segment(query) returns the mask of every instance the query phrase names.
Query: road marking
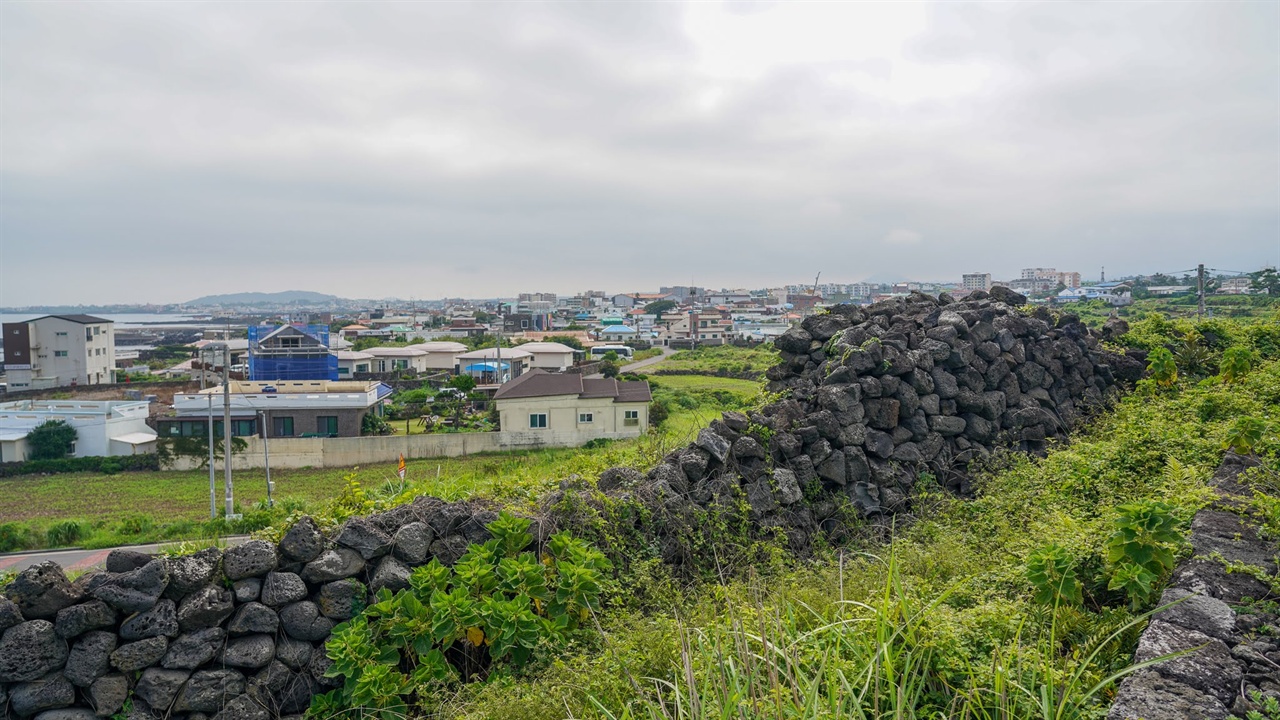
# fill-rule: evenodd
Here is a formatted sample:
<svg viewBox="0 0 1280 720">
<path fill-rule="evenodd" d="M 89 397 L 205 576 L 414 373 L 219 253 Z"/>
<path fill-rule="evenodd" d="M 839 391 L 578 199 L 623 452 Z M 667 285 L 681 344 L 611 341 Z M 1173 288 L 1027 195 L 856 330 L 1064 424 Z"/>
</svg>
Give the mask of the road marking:
<svg viewBox="0 0 1280 720">
<path fill-rule="evenodd" d="M 65 570 L 76 570 L 90 568 L 104 563 L 111 550 L 105 549 L 91 554 L 80 560 L 65 566 Z"/>
</svg>

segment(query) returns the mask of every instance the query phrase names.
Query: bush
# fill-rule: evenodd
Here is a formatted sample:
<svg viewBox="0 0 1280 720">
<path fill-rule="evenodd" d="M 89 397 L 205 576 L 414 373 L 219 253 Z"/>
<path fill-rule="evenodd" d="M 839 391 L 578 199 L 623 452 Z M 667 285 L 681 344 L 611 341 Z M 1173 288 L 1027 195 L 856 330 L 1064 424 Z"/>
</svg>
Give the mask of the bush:
<svg viewBox="0 0 1280 720">
<path fill-rule="evenodd" d="M 74 520 L 67 520 L 52 525 L 46 532 L 47 547 L 64 547 L 71 546 L 81 541 L 86 534 L 80 523 Z"/>
<path fill-rule="evenodd" d="M 49 420 L 38 425 L 29 432 L 26 439 L 30 450 L 30 457 L 35 460 L 54 460 L 64 458 L 72 453 L 77 434 L 76 430 L 63 420 Z"/>
<path fill-rule="evenodd" d="M 75 458 L 63 458 L 52 460 L 33 460 L 22 462 L 0 464 L 0 478 L 37 474 L 57 474 L 83 472 L 100 472 L 109 474 L 126 471 L 158 471 L 160 467 L 160 458 L 156 453 L 106 457 L 95 456 Z"/>
</svg>

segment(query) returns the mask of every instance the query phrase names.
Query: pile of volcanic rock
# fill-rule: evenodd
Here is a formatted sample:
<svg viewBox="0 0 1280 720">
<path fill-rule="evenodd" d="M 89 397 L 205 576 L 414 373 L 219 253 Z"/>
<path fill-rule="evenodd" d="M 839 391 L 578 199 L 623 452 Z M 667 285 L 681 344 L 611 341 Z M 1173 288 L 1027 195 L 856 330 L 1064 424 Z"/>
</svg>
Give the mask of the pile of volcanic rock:
<svg viewBox="0 0 1280 720">
<path fill-rule="evenodd" d="M 315 695 L 334 686 L 323 646 L 335 625 L 358 614 L 376 590 L 406 588 L 412 568 L 436 558 L 451 566 L 471 543 L 489 539 L 486 526 L 497 514 L 462 503 L 447 504 L 432 498 L 422 499 L 383 514 L 350 520 L 328 539 L 309 517 L 296 522 L 277 545 L 258 539 L 224 550 L 211 548 L 183 557 L 159 557 L 120 549 L 109 554 L 105 572 L 91 572 L 71 582 L 55 562 L 40 564 L 21 572 L 0 597 L 0 705 L 9 717 L 49 720 L 85 720 L 125 712 L 130 720 L 149 718 L 256 720 L 301 714 Z"/>
<path fill-rule="evenodd" d="M 977 292 L 960 302 L 918 293 L 869 306 L 839 305 L 810 317 L 775 340 L 783 362 L 767 371 L 768 389 L 782 397 L 751 414 L 728 412 L 701 432 L 693 444 L 670 455 L 646 475 L 622 467 L 602 475 L 599 487 L 608 492 L 638 490 L 674 513 L 691 504 L 706 507 L 744 492 L 754 518 L 763 526 L 785 529 L 793 549 L 802 551 L 820 528 L 829 526 L 836 511 L 833 495 L 844 494 L 866 516 L 888 516 L 903 506 L 921 472 L 930 472 L 940 483 L 963 495 L 970 491 L 966 465 L 1002 446 L 1043 454 L 1048 439 L 1065 434 L 1085 416 L 1143 374 L 1141 361 L 1099 349 L 1103 333 L 1092 331 L 1071 314 L 1055 316 L 1043 309 L 1023 313 L 1025 297 L 998 287 L 991 293 Z M 1104 331 L 1110 337 L 1126 330 L 1117 318 Z"/>
</svg>

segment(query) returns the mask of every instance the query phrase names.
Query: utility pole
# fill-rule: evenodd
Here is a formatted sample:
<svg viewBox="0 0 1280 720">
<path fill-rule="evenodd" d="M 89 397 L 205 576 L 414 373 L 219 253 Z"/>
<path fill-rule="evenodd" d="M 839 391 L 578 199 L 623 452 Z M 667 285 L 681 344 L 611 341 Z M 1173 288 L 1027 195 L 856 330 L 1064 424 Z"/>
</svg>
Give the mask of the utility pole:
<svg viewBox="0 0 1280 720">
<path fill-rule="evenodd" d="M 502 304 L 500 299 L 498 305 L 496 338 L 495 342 L 496 356 L 496 379 L 499 386 L 503 383 L 502 378 L 502 364 L 501 343 L 504 321 L 504 316 L 502 313 Z"/>
<path fill-rule="evenodd" d="M 261 411 L 262 437 L 264 453 L 264 467 L 266 475 L 267 501 L 269 509 L 274 507 L 273 494 L 274 485 L 271 480 L 269 463 L 267 411 L 265 409 Z"/>
<path fill-rule="evenodd" d="M 212 399 L 213 394 L 211 389 L 206 395 L 208 407 L 207 425 L 208 435 L 208 458 L 210 505 L 210 519 L 216 519 L 216 487 L 214 457 L 213 411 Z M 204 371 L 202 367 L 202 376 Z"/>
<path fill-rule="evenodd" d="M 224 361 L 222 377 L 223 381 L 224 417 L 224 477 L 225 499 L 225 515 L 227 520 L 231 520 L 234 513 L 233 486 L 231 465 L 232 455 L 231 440 L 232 436 L 231 419 L 231 404 L 229 388 L 229 363 L 230 359 L 229 344 L 224 353 Z"/>
<path fill-rule="evenodd" d="M 1197 291 L 1198 297 L 1197 318 L 1203 318 L 1205 311 L 1204 282 L 1204 275 L 1205 269 L 1203 264 L 1198 264 L 1197 269 Z"/>
</svg>

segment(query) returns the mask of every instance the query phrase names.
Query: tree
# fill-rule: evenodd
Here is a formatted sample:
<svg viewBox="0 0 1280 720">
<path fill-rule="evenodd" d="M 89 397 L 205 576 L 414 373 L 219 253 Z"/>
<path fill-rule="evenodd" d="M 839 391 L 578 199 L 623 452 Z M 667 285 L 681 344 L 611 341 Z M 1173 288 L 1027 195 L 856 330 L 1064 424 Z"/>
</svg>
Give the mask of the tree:
<svg viewBox="0 0 1280 720">
<path fill-rule="evenodd" d="M 448 381 L 447 386 L 458 390 L 464 393 L 469 393 L 475 389 L 476 385 L 475 379 L 469 375 L 455 375 Z"/>
<path fill-rule="evenodd" d="M 615 378 L 619 373 L 619 369 L 617 363 L 606 359 L 601 362 L 600 370 L 601 374 L 604 378 Z"/>
<path fill-rule="evenodd" d="M 1280 272 L 1273 268 L 1266 268 L 1257 272 L 1249 273 L 1251 281 L 1251 289 L 1264 292 L 1271 296 L 1275 296 L 1280 295 Z"/>
<path fill-rule="evenodd" d="M 40 460 L 47 460 L 60 459 L 70 455 L 77 437 L 77 430 L 63 420 L 48 420 L 32 429 L 27 436 L 27 443 L 31 450 L 29 459 Z"/>
<path fill-rule="evenodd" d="M 557 335 L 553 336 L 548 336 L 544 338 L 543 342 L 552 342 L 561 344 L 579 351 L 586 350 L 579 339 L 572 336 Z"/>
<path fill-rule="evenodd" d="M 662 313 L 678 307 L 677 302 L 670 300 L 659 300 L 645 305 L 643 309 L 646 314 L 652 314 L 656 316 L 656 319 L 661 319 Z"/>
</svg>

